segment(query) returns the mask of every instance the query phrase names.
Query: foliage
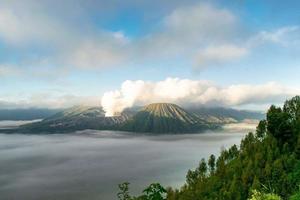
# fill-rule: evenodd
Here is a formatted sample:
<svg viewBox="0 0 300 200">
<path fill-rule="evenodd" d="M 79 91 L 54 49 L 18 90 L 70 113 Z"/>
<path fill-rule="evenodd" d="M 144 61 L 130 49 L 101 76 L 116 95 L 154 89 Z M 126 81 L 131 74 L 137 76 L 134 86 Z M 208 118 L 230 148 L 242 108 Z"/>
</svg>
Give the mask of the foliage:
<svg viewBox="0 0 300 200">
<path fill-rule="evenodd" d="M 234 145 L 228 149 L 223 150 L 217 160 L 214 155 L 211 155 L 207 162 L 203 158 L 200 162 L 198 166 L 195 170 L 189 170 L 186 176 L 186 182 L 180 190 L 169 188 L 167 191 L 167 200 L 243 200 L 247 199 L 252 200 L 277 200 L 281 199 L 300 200 L 300 193 L 297 186 L 300 184 L 300 97 L 297 96 L 285 102 L 283 108 L 271 106 L 267 113 L 265 120 L 260 121 L 255 132 L 247 134 L 239 146 Z"/>
<path fill-rule="evenodd" d="M 145 200 L 164 200 L 166 199 L 165 195 L 166 197 L 166 191 L 167 193 L 166 189 L 165 189 L 158 183 L 152 183 L 151 185 L 146 188 L 143 192 L 142 199 Z"/>
<path fill-rule="evenodd" d="M 281 199 L 278 195 L 270 193 L 268 194 L 262 193 L 256 190 L 253 190 L 253 192 L 251 198 L 247 199 L 250 200 L 281 200 Z"/>
<path fill-rule="evenodd" d="M 118 186 L 120 190 L 117 195 L 119 200 L 131 200 L 131 198 L 129 194 L 129 184 L 128 182 L 124 182 L 124 183 L 118 185 Z"/>
<path fill-rule="evenodd" d="M 299 192 L 295 194 L 290 197 L 289 200 L 300 200 L 300 192 Z"/>
<path fill-rule="evenodd" d="M 158 183 L 154 183 L 150 184 L 147 188 L 143 190 L 143 194 L 141 196 L 135 197 L 131 197 L 129 193 L 129 183 L 127 182 L 123 182 L 125 183 L 119 184 L 120 193 L 119 191 L 117 195 L 119 200 L 166 200 L 166 198 L 167 190 Z"/>
</svg>

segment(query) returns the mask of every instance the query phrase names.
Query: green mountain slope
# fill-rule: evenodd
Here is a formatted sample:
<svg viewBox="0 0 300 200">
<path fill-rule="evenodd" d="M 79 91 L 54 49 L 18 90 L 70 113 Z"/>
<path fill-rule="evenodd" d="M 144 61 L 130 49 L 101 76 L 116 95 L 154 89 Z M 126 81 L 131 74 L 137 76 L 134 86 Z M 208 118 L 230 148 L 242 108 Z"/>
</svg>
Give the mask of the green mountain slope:
<svg viewBox="0 0 300 200">
<path fill-rule="evenodd" d="M 209 200 L 220 199 L 242 199 L 240 200 L 253 199 L 286 199 L 293 200 L 299 199 L 300 193 L 299 187 L 300 183 L 300 97 L 297 96 L 287 101 L 286 101 L 283 107 L 271 106 L 266 115 L 266 120 L 261 120 L 257 128 L 255 133 L 249 133 L 241 142 L 239 146 L 235 145 L 228 149 L 223 151 L 217 160 L 213 154 L 206 162 L 203 158 L 195 170 L 189 170 L 186 177 L 186 184 L 179 190 L 170 190 L 168 200 L 186 200 L 205 199 Z M 278 195 L 277 198 L 267 198 L 267 196 L 274 196 Z M 253 192 L 256 193 L 259 197 L 254 198 Z"/>
<path fill-rule="evenodd" d="M 199 118 L 195 115 L 189 113 L 180 107 L 174 104 L 166 103 L 154 103 L 156 104 L 151 104 L 145 107 L 135 115 L 123 125 L 121 126 L 121 130 L 131 131 L 136 132 L 164 133 L 178 133 L 195 132 L 214 127 L 205 121 Z"/>
</svg>

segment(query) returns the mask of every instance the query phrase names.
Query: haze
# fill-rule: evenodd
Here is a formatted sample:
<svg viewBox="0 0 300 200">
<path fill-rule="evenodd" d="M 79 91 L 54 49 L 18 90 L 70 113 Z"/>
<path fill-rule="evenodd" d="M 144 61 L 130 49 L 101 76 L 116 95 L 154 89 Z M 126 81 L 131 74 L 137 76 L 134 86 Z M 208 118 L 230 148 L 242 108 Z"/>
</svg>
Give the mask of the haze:
<svg viewBox="0 0 300 200">
<path fill-rule="evenodd" d="M 206 158 L 213 153 L 218 155 L 221 149 L 239 143 L 244 133 L 212 133 L 193 135 L 137 136 L 106 131 L 85 131 L 71 135 L 62 134 L 54 135 L 10 135 L 0 134 L 0 193 L 2 199 L 23 199 L 38 200 L 43 199 L 47 200 L 60 199 L 87 199 L 91 200 L 106 199 L 116 199 L 118 190 L 117 184 L 127 181 L 131 182 L 131 190 L 135 193 L 140 192 L 147 185 L 153 182 L 160 182 L 165 186 L 180 186 L 184 183 L 187 170 L 196 166 L 201 158 Z"/>
</svg>

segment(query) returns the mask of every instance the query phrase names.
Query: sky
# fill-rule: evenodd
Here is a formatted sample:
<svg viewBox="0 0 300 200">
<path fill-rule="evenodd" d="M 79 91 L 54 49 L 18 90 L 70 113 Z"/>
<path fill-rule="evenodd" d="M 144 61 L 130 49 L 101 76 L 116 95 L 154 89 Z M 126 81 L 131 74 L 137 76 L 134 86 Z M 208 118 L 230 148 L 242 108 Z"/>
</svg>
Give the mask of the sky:
<svg viewBox="0 0 300 200">
<path fill-rule="evenodd" d="M 225 106 L 246 109 L 265 109 L 271 104 L 278 104 L 288 98 L 300 93 L 300 83 L 299 79 L 300 69 L 300 2 L 296 0 L 264 0 L 232 0 L 228 1 L 220 0 L 188 0 L 184 1 L 174 0 L 161 1 L 157 0 L 128 0 L 124 1 L 116 0 L 107 1 L 101 0 L 68 0 L 64 1 L 54 0 L 0 0 L 0 108 L 22 108 L 33 107 L 64 108 L 79 104 L 102 105 L 110 115 L 132 106 L 158 102 L 169 102 L 187 105 Z"/>
</svg>

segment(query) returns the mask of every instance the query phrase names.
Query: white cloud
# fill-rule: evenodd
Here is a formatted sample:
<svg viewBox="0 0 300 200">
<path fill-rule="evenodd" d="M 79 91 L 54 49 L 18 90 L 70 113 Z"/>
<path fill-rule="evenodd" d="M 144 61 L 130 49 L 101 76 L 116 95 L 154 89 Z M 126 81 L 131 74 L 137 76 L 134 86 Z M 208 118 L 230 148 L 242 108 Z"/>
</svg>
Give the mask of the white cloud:
<svg viewBox="0 0 300 200">
<path fill-rule="evenodd" d="M 261 31 L 254 36 L 248 40 L 247 45 L 250 47 L 254 47 L 268 43 L 278 44 L 284 46 L 296 45 L 300 43 L 300 27 L 298 26 L 284 26 L 286 27 L 281 27 L 277 29 L 270 31 Z"/>
<path fill-rule="evenodd" d="M 274 82 L 257 85 L 249 85 L 239 84 L 226 87 L 219 86 L 207 81 L 185 79 L 173 78 L 168 78 L 164 80 L 156 82 L 149 82 L 140 80 L 136 81 L 132 81 L 128 80 L 124 82 L 119 90 L 111 91 L 104 93 L 101 102 L 107 116 L 110 116 L 121 112 L 124 108 L 158 102 L 167 102 L 176 103 L 182 105 L 198 105 L 221 106 L 245 106 L 250 104 L 255 105 L 260 105 L 268 103 L 278 103 L 289 97 L 300 93 L 300 89 L 289 88 Z"/>
<path fill-rule="evenodd" d="M 95 27 L 91 26 L 87 23 L 75 24 L 67 18 L 71 16 L 54 16 L 49 10 L 46 2 L 34 1 L 30 1 L 26 3 L 11 1 L 5 1 L 0 7 L 0 39 L 12 48 L 24 50 L 29 49 L 31 54 L 24 59 L 31 59 L 20 62 L 35 64 L 42 68 L 40 60 L 47 59 L 50 63 L 58 68 L 62 66 L 68 68 L 74 67 L 85 68 L 101 68 L 115 66 L 123 62 L 127 54 L 127 50 L 125 51 L 124 46 L 130 41 L 122 31 L 114 32 L 99 30 Z M 32 54 L 37 54 L 37 57 L 32 58 Z M 79 15 L 82 14 L 78 8 Z"/>
<path fill-rule="evenodd" d="M 236 61 L 245 56 L 248 54 L 248 49 L 243 47 L 239 47 L 234 45 L 222 45 L 220 46 L 210 46 L 204 49 L 199 51 L 195 58 L 197 67 L 198 66 L 206 66 L 210 64 L 218 64 L 226 62 Z"/>
<path fill-rule="evenodd" d="M 262 104 L 276 102 L 280 102 L 286 99 L 287 96 L 290 96 L 299 94 L 300 90 L 295 88 L 287 87 L 275 82 L 269 82 L 264 84 L 258 85 L 232 85 L 226 88 L 222 88 L 220 95 L 223 96 L 227 105 L 231 105 L 233 106 L 247 104 Z"/>
<path fill-rule="evenodd" d="M 73 94 L 67 95 L 58 95 L 60 96 L 54 95 L 50 95 L 45 93 L 43 94 L 38 94 L 32 95 L 29 100 L 28 98 L 28 103 L 26 104 L 31 105 L 34 107 L 59 108 L 63 108 L 70 107 L 76 105 L 85 105 L 96 106 L 100 106 L 99 101 L 99 97 L 93 96 L 85 96 L 71 95 Z"/>
<path fill-rule="evenodd" d="M 118 32 L 114 32 L 112 33 L 113 37 L 119 41 L 124 43 L 125 44 L 129 42 L 129 38 L 125 35 L 123 31 L 116 31 Z"/>
<path fill-rule="evenodd" d="M 0 64 L 0 77 L 2 76 L 6 77 L 7 76 L 12 76 L 19 75 L 21 73 L 21 69 L 20 71 L 16 66 L 6 64 L 2 64 L 1 66 Z"/>
<path fill-rule="evenodd" d="M 6 42 L 16 46 L 20 46 L 27 45 L 32 43 L 35 44 L 39 42 L 45 42 L 49 45 L 53 45 L 53 43 L 58 43 L 62 42 L 64 38 L 70 37 L 70 30 L 64 28 L 65 25 L 60 23 L 58 20 L 54 20 L 50 17 L 36 10 L 29 12 L 29 10 L 20 10 L 18 6 L 14 5 L 15 6 L 0 6 L 0 38 L 4 39 Z"/>
<path fill-rule="evenodd" d="M 172 36 L 179 37 L 183 37 L 184 40 L 192 42 L 197 41 L 204 41 L 210 38 L 220 39 L 223 40 L 224 38 L 231 37 L 236 26 L 236 18 L 229 10 L 217 8 L 209 4 L 198 4 L 198 5 L 179 8 L 175 10 L 168 16 L 164 20 L 167 31 Z"/>
<path fill-rule="evenodd" d="M 69 65 L 81 68 L 105 68 L 119 65 L 124 62 L 127 58 L 127 53 L 124 48 L 126 47 L 123 44 L 112 41 L 107 42 L 103 42 L 95 40 L 88 41 L 82 41 L 82 43 L 72 49 L 68 52 L 64 52 L 62 59 L 66 61 Z M 118 41 L 121 38 L 117 38 Z"/>
<path fill-rule="evenodd" d="M 87 11 L 72 5 L 72 9 L 81 17 L 86 20 L 86 23 L 75 23 L 71 19 L 75 16 L 58 13 L 57 17 L 51 9 L 51 1 L 47 2 L 33 0 L 25 3 L 16 1 L 5 1 L 0 6 L 0 38 L 11 48 L 21 49 L 25 54 L 30 54 L 22 59 L 18 65 L 30 63 L 30 66 L 38 66 L 35 68 L 47 68 L 47 65 L 42 65 L 44 59 L 52 66 L 56 66 L 56 70 L 63 67 L 67 69 L 82 68 L 106 68 L 126 65 L 130 63 L 137 63 L 142 65 L 144 62 L 164 60 L 180 56 L 184 59 L 193 59 L 194 55 L 201 50 L 205 50 L 212 42 L 217 44 L 227 42 L 233 38 L 237 25 L 237 19 L 235 15 L 226 9 L 216 7 L 209 4 L 199 4 L 191 6 L 178 7 L 166 15 L 161 21 L 161 25 L 158 29 L 140 38 L 130 40 L 122 30 L 114 31 L 104 30 L 94 25 L 84 16 Z M 219 63 L 223 60 L 219 58 Z"/>
<path fill-rule="evenodd" d="M 209 4 L 199 4 L 196 5 L 177 8 L 164 18 L 159 31 L 149 34 L 138 43 L 138 49 L 144 57 L 149 58 L 157 57 L 180 56 L 188 57 L 190 54 L 194 54 L 197 49 L 205 47 L 210 44 L 224 42 L 232 39 L 235 34 L 237 27 L 237 20 L 234 14 L 233 14 L 228 10 L 215 7 Z"/>
<path fill-rule="evenodd" d="M 36 93 L 32 95 L 25 95 L 21 97 L 19 96 L 21 95 L 6 95 L 6 96 L 2 98 L 0 96 L 0 108 L 10 109 L 17 108 L 66 108 L 77 105 L 100 106 L 100 102 L 99 104 L 101 98 L 97 96 L 81 96 L 70 94 L 64 94 L 64 95 L 57 93 L 43 92 L 45 93 Z"/>
<path fill-rule="evenodd" d="M 228 9 L 208 3 L 203 3 L 186 6 L 173 6 L 158 23 L 156 29 L 138 38 L 129 38 L 123 30 L 114 31 L 104 30 L 100 28 L 88 17 L 90 10 L 85 10 L 84 6 L 65 3 L 60 11 L 55 11 L 61 6 L 55 7 L 52 1 L 39 1 L 33 0 L 23 1 L 2 1 L 0 7 L 0 38 L 10 47 L 25 50 L 24 54 L 31 54 L 22 58 L 27 59 L 32 59 L 32 54 L 36 54 L 33 60 L 19 61 L 23 63 L 30 63 L 39 67 L 43 67 L 39 60 L 46 59 L 53 66 L 57 68 L 64 67 L 68 69 L 81 68 L 102 68 L 122 66 L 132 63 L 144 64 L 146 62 L 159 62 L 167 60 L 182 59 L 191 65 L 195 63 L 197 69 L 217 64 L 220 66 L 224 63 L 236 61 L 245 56 L 249 55 L 254 48 L 267 42 L 287 45 L 299 40 L 299 26 L 293 26 L 283 27 L 273 31 L 262 31 L 252 36 L 245 34 L 238 17 Z M 65 14 L 61 11 L 68 5 Z M 98 8 L 103 2 L 97 2 Z"/>
</svg>

